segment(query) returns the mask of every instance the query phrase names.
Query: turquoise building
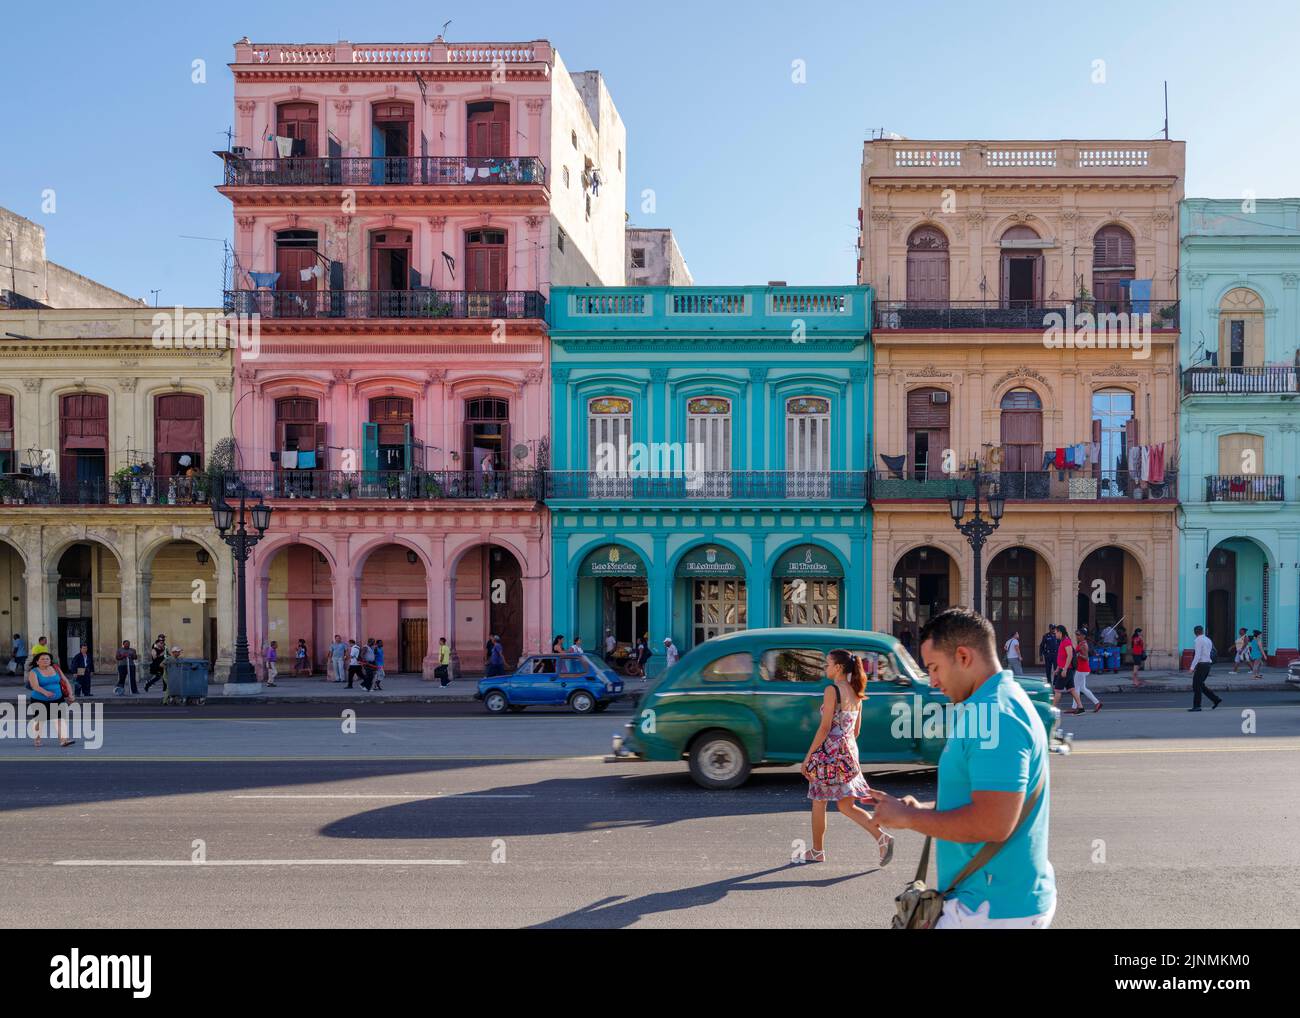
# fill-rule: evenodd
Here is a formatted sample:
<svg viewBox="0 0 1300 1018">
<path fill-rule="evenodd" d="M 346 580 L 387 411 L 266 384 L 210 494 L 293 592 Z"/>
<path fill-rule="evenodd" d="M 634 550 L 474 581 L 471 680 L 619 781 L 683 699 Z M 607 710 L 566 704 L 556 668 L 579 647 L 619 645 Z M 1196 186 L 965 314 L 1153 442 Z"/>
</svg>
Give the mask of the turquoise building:
<svg viewBox="0 0 1300 1018">
<path fill-rule="evenodd" d="M 1183 314 L 1180 357 L 1182 369 L 1180 488 L 1182 500 L 1179 632 L 1185 662 L 1190 656 L 1193 626 L 1203 624 L 1224 661 L 1239 628 L 1262 630 L 1265 650 L 1277 664 L 1300 655 L 1300 462 L 1296 441 L 1300 423 L 1300 354 L 1300 199 L 1217 200 L 1189 199 L 1182 202 L 1180 269 Z"/>
<path fill-rule="evenodd" d="M 652 674 L 664 666 L 664 638 L 670 635 L 681 652 L 723 632 L 781 624 L 865 628 L 870 625 L 871 518 L 866 494 L 871 406 L 870 287 L 737 287 L 553 288 L 548 309 L 551 345 L 552 431 L 546 498 L 551 524 L 554 631 L 600 652 L 611 634 L 622 649 L 648 633 Z"/>
</svg>

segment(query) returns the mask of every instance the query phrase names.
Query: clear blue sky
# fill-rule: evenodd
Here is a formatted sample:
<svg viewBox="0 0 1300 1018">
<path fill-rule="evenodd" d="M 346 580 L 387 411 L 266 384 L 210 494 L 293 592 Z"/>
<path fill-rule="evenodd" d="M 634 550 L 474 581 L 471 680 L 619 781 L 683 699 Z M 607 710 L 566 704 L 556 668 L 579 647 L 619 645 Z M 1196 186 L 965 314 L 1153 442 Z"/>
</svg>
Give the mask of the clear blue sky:
<svg viewBox="0 0 1300 1018">
<path fill-rule="evenodd" d="M 448 18 L 450 41 L 550 39 L 571 69 L 601 69 L 628 129 L 629 204 L 635 224 L 673 227 L 697 282 L 851 282 L 861 145 L 872 127 L 916 138 L 1154 138 L 1162 122 L 1161 80 L 1169 79 L 1171 136 L 1188 141 L 1187 195 L 1280 197 L 1300 193 L 1300 136 L 1294 120 L 1300 95 L 1300 28 L 1293 0 L 1167 3 L 915 3 L 680 0 L 580 2 L 356 2 L 179 4 L 143 1 L 124 5 L 58 1 L 10 6 L 5 16 L 0 85 L 7 110 L 0 151 L 0 204 L 46 225 L 48 257 L 137 297 L 158 287 L 163 304 L 219 301 L 221 245 L 180 236 L 230 237 L 231 207 L 213 188 L 232 111 L 231 44 L 245 34 L 257 42 L 428 42 Z M 641 189 L 656 190 L 657 215 L 638 212 Z M 191 61 L 207 60 L 207 84 L 191 84 Z M 41 213 L 41 191 L 56 189 L 57 213 Z M 791 83 L 793 60 L 806 61 L 807 84 Z M 1091 83 L 1093 60 L 1106 61 L 1106 84 Z"/>
</svg>

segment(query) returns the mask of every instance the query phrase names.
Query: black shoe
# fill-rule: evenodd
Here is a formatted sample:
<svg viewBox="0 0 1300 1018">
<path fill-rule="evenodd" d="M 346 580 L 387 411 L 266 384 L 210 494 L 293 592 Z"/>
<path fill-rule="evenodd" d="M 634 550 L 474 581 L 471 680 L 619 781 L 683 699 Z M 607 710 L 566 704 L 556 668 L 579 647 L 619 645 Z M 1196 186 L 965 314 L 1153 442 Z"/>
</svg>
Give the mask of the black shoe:
<svg viewBox="0 0 1300 1018">
<path fill-rule="evenodd" d="M 1188 708 L 1188 712 L 1201 712 L 1202 708 L 1198 707 Z"/>
<path fill-rule="evenodd" d="M 1222 699 L 1215 701 L 1211 709 L 1213 710 L 1218 708 L 1217 707 L 1222 703 Z"/>
</svg>

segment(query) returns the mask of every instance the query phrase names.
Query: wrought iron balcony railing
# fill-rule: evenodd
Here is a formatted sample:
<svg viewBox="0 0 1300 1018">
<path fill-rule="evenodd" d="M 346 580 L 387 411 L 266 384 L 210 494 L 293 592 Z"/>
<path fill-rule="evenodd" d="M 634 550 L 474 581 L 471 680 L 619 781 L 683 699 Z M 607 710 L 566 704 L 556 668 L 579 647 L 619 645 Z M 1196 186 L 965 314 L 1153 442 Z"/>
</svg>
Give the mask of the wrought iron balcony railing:
<svg viewBox="0 0 1300 1018">
<path fill-rule="evenodd" d="M 1208 475 L 1205 479 L 1205 498 L 1207 502 L 1241 502 L 1245 503 L 1280 502 L 1285 501 L 1285 488 L 1283 475 L 1257 475 Z"/>
<path fill-rule="evenodd" d="M 995 490 L 1008 500 L 1052 502 L 1067 501 L 1101 501 L 1115 499 L 1176 501 L 1176 474 L 1171 470 L 1158 482 L 1142 480 L 1126 470 L 1099 470 L 1083 468 L 1075 470 L 1023 471 L 981 471 L 980 477 L 985 483 L 981 496 Z M 965 471 L 950 475 L 937 471 L 885 471 L 876 471 L 871 478 L 871 501 L 939 501 L 960 495 L 969 498 L 974 496 L 974 474 Z"/>
<path fill-rule="evenodd" d="M 545 185 L 547 181 L 546 167 L 540 158 L 532 156 L 492 157 L 419 156 L 405 157 L 320 157 L 246 158 L 228 154 L 225 159 L 223 184 L 227 186 L 335 186 L 352 187 L 372 185 L 476 186 L 493 185 Z"/>
<path fill-rule="evenodd" d="M 223 491 L 228 495 L 237 493 L 240 487 L 268 499 L 433 501 L 501 499 L 540 501 L 542 487 L 540 471 L 529 469 L 491 472 L 447 470 L 376 471 L 292 470 L 241 470 L 224 475 Z"/>
<path fill-rule="evenodd" d="M 1090 300 L 980 301 L 904 300 L 900 301 L 878 301 L 874 307 L 874 329 L 884 331 L 899 329 L 930 330 L 965 329 L 1026 329 L 1045 330 L 1053 324 L 1050 315 L 1060 315 L 1066 325 L 1073 314 L 1074 330 L 1081 328 L 1080 315 L 1104 316 L 1094 321 L 1098 334 L 1104 336 L 1115 330 L 1120 335 L 1135 328 L 1165 329 L 1178 328 L 1179 306 L 1177 301 L 1151 300 L 1105 301 Z M 1106 318 L 1106 316 L 1148 315 L 1151 319 Z"/>
<path fill-rule="evenodd" d="M 546 500 L 673 501 L 723 500 L 730 501 L 780 501 L 793 500 L 866 502 L 866 474 L 858 471 L 729 471 L 680 473 L 676 476 L 646 476 L 634 473 L 615 474 L 599 471 L 547 471 L 545 483 Z"/>
<path fill-rule="evenodd" d="M 350 291 L 346 290 L 259 290 L 225 290 L 223 307 L 227 314 L 257 314 L 263 319 L 498 319 L 541 319 L 545 317 L 545 298 L 536 291 L 454 291 L 423 289 Z"/>
<path fill-rule="evenodd" d="M 135 476 L 124 481 L 113 478 L 87 480 L 52 476 L 10 475 L 0 479 L 0 499 L 6 505 L 95 505 L 200 506 L 209 504 L 212 482 L 208 475 L 193 477 L 178 476 L 161 478 L 151 474 Z"/>
<path fill-rule="evenodd" d="M 1183 369 L 1183 395 L 1210 394 L 1244 394 L 1248 395 L 1291 394 L 1300 392 L 1300 368 L 1283 366 L 1255 367 L 1220 367 L 1199 366 Z"/>
</svg>

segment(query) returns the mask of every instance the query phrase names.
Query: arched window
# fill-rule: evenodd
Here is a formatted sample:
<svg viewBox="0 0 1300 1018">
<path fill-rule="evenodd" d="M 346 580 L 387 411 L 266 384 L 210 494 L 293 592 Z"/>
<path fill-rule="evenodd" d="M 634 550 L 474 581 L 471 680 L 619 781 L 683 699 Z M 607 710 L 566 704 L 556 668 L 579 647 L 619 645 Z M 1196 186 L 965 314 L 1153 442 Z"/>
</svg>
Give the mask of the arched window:
<svg viewBox="0 0 1300 1018">
<path fill-rule="evenodd" d="M 369 403 L 369 420 L 363 427 L 363 465 L 366 470 L 401 471 L 416 469 L 413 433 L 413 401 L 410 397 L 385 396 L 370 398 Z"/>
<path fill-rule="evenodd" d="M 908 304 L 922 306 L 941 306 L 949 300 L 949 248 L 947 236 L 936 227 L 927 225 L 914 228 L 908 239 L 906 290 Z"/>
<path fill-rule="evenodd" d="M 1264 335 L 1265 321 L 1265 303 L 1255 291 L 1238 287 L 1225 294 L 1219 305 L 1219 364 L 1221 368 L 1234 369 L 1263 366 L 1265 347 Z"/>
<path fill-rule="evenodd" d="M 467 104 L 467 155 L 470 160 L 505 157 L 509 155 L 509 103 L 497 101 L 482 101 Z M 485 177 L 491 169 L 485 164 L 480 167 L 476 161 L 472 166 L 479 177 Z"/>
<path fill-rule="evenodd" d="M 1099 229 L 1094 238 L 1093 267 L 1093 289 L 1098 311 L 1111 313 L 1126 312 L 1130 309 L 1130 287 L 1136 271 L 1134 243 L 1132 234 L 1122 226 L 1112 224 Z"/>
<path fill-rule="evenodd" d="M 499 470 L 506 469 L 511 461 L 509 400 L 487 396 L 465 400 L 464 441 L 464 460 L 466 469 L 482 469 L 483 460 L 490 455 L 493 468 Z"/>
<path fill-rule="evenodd" d="M 786 443 L 787 497 L 826 497 L 829 493 L 831 462 L 831 424 L 830 401 L 820 397 L 805 396 L 786 399 Z"/>
<path fill-rule="evenodd" d="M 1130 471 L 1129 448 L 1137 449 L 1139 440 L 1138 422 L 1135 416 L 1135 396 L 1131 391 L 1120 389 L 1104 389 L 1094 392 L 1092 399 L 1092 442 L 1099 448 L 1098 464 L 1092 468 L 1100 480 L 1100 493 L 1103 498 L 1126 495 L 1139 484 L 1139 479 Z"/>
<path fill-rule="evenodd" d="M 730 496 L 731 444 L 731 400 L 721 397 L 698 397 L 687 400 L 687 450 L 685 455 L 690 460 L 683 465 L 696 476 L 697 483 L 687 485 L 687 494 L 699 497 L 726 497 Z"/>
<path fill-rule="evenodd" d="M 629 494 L 631 490 L 631 478 L 629 474 L 633 424 L 632 401 L 624 397 L 606 396 L 588 400 L 588 470 L 594 472 L 589 489 L 595 497 L 609 497 Z"/>
<path fill-rule="evenodd" d="M 1007 483 L 1003 493 L 1005 497 L 1024 497 L 1024 486 L 1037 480 L 1043 469 L 1042 405 L 1039 396 L 1029 388 L 1016 388 L 1005 394 L 1000 402 L 1002 457 L 1001 469 Z"/>
</svg>

